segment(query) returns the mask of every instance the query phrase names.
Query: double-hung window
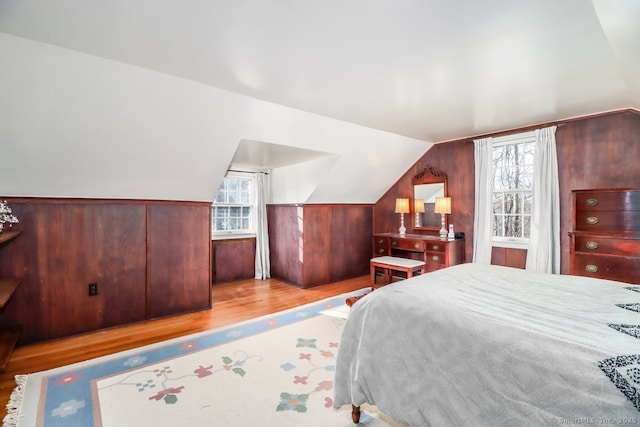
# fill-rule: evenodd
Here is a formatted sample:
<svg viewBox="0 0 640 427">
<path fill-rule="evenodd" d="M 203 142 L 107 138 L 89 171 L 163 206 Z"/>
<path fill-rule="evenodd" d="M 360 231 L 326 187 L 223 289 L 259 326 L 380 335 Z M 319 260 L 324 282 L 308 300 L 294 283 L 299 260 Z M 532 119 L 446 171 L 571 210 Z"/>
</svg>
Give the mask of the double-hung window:
<svg viewBox="0 0 640 427">
<path fill-rule="evenodd" d="M 529 240 L 531 221 L 533 194 L 535 140 L 534 131 L 515 135 L 494 138 L 492 146 L 493 158 L 493 197 L 492 201 L 493 245 L 509 247 L 526 248 Z"/>
<path fill-rule="evenodd" d="M 212 206 L 212 231 L 213 237 L 221 237 L 233 235 L 243 235 L 255 233 L 256 189 L 256 181 L 254 176 L 250 174 L 233 174 L 229 173 L 223 180 L 218 189 L 215 200 Z"/>
</svg>

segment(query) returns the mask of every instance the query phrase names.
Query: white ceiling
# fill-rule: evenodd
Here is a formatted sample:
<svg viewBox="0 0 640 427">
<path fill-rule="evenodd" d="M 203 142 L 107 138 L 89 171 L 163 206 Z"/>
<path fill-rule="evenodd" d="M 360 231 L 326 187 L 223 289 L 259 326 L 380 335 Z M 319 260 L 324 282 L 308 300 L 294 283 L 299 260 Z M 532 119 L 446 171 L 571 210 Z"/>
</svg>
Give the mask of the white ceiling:
<svg viewBox="0 0 640 427">
<path fill-rule="evenodd" d="M 109 0 L 0 0 L 0 31 L 6 33 L 185 78 L 214 87 L 325 116 L 429 142 L 437 142 L 616 109 L 640 107 L 640 2 L 635 0 L 447 0 L 327 0 L 321 1 L 265 0 Z"/>
</svg>

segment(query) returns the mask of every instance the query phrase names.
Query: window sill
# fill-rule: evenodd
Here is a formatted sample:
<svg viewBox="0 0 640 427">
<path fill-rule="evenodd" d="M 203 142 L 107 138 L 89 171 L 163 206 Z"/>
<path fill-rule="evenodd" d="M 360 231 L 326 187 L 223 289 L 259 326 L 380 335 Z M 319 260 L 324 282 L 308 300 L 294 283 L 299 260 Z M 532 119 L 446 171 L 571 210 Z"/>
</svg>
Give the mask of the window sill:
<svg viewBox="0 0 640 427">
<path fill-rule="evenodd" d="M 236 239 L 253 238 L 257 237 L 255 233 L 230 233 L 228 234 L 216 234 L 212 236 L 212 240 L 227 240 Z"/>
<path fill-rule="evenodd" d="M 526 241 L 511 241 L 507 240 L 501 241 L 493 240 L 492 242 L 492 246 L 495 247 L 509 248 L 516 249 L 527 250 L 528 248 L 528 242 Z"/>
</svg>

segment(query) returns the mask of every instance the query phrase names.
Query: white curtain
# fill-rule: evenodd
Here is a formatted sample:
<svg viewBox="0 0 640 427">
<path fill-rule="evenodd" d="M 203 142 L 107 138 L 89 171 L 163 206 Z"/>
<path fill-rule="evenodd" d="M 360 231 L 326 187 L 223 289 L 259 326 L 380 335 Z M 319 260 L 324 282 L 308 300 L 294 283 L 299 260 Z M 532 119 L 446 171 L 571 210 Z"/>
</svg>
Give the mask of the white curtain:
<svg viewBox="0 0 640 427">
<path fill-rule="evenodd" d="M 269 242 L 266 207 L 266 202 L 268 198 L 268 190 L 267 179 L 264 173 L 256 173 L 257 189 L 257 202 L 256 207 L 257 211 L 256 218 L 256 244 L 255 267 L 255 279 L 265 279 L 270 278 L 270 265 Z"/>
<path fill-rule="evenodd" d="M 533 202 L 533 208 L 531 222 L 531 229 L 526 261 L 526 269 L 533 271 L 560 274 L 560 244 L 559 183 L 555 134 L 556 126 L 535 130 L 536 142 L 534 164 Z"/>
<path fill-rule="evenodd" d="M 491 264 L 492 246 L 492 201 L 493 185 L 492 138 L 487 138 L 474 140 L 475 181 L 475 199 L 474 222 L 473 247 L 473 263 Z"/>
</svg>

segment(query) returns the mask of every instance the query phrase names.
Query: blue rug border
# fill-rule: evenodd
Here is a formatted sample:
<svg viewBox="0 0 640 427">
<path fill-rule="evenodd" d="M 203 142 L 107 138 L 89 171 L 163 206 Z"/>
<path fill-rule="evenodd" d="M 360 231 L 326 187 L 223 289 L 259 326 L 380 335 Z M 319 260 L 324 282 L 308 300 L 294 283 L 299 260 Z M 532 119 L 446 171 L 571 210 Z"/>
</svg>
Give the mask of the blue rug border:
<svg viewBox="0 0 640 427">
<path fill-rule="evenodd" d="M 92 403 L 92 381 L 146 365 L 158 363 L 193 351 L 197 351 L 274 329 L 319 315 L 323 311 L 344 305 L 346 297 L 367 293 L 370 289 L 364 288 L 276 313 L 222 327 L 156 343 L 139 348 L 116 353 L 71 365 L 33 374 L 41 376 L 45 404 L 42 416 L 43 426 L 94 426 L 94 407 Z M 60 413 L 62 408 L 71 406 L 74 410 L 62 417 L 53 415 L 54 411 Z M 125 365 L 126 362 L 135 362 L 136 357 L 141 363 Z M 64 385 L 55 384 L 64 381 Z"/>
</svg>

